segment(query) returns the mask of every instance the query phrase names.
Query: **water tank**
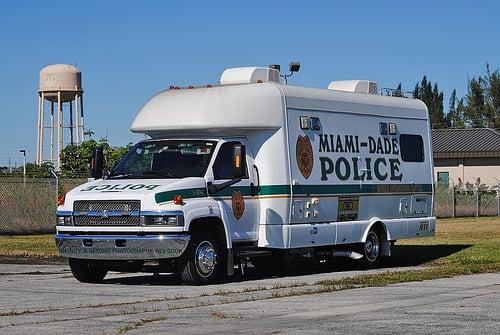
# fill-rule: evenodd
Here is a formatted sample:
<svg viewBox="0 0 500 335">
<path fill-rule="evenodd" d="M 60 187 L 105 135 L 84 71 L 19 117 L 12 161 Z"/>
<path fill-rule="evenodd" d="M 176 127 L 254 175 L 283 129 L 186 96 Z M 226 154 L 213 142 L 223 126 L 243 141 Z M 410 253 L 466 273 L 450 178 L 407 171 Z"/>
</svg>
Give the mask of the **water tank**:
<svg viewBox="0 0 500 335">
<path fill-rule="evenodd" d="M 44 68 L 40 71 L 39 91 L 44 93 L 45 100 L 53 101 L 57 101 L 59 90 L 61 93 L 61 102 L 68 102 L 74 99 L 76 93 L 82 91 L 81 78 L 81 72 L 77 67 L 65 64 L 53 64 L 55 65 L 50 65 Z"/>
</svg>

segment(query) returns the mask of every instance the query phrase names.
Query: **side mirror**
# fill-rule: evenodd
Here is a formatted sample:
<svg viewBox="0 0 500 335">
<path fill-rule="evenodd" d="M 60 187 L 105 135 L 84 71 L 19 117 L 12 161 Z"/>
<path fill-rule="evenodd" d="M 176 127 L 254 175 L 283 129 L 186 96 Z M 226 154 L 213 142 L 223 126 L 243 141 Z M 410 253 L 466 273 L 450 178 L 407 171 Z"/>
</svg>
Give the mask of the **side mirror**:
<svg viewBox="0 0 500 335">
<path fill-rule="evenodd" d="M 104 164 L 104 157 L 103 148 L 98 147 L 94 149 L 91 162 L 91 173 L 93 178 L 98 179 L 102 178 L 103 174 Z"/>
<path fill-rule="evenodd" d="M 233 177 L 236 179 L 241 179 L 245 176 L 246 172 L 246 147 L 240 144 L 235 144 L 233 147 Z"/>
</svg>

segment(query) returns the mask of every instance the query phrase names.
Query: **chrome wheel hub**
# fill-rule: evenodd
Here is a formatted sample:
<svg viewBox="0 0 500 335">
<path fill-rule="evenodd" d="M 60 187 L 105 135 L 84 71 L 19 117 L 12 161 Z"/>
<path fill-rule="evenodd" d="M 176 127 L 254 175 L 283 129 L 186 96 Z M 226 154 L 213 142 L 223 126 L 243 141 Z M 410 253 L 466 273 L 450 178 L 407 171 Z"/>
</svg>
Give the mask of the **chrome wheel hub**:
<svg viewBox="0 0 500 335">
<path fill-rule="evenodd" d="M 213 272 L 215 268 L 217 255 L 213 246 L 210 242 L 206 241 L 202 241 L 198 246 L 195 253 L 195 258 L 196 268 L 200 276 L 205 277 L 209 277 Z"/>
<path fill-rule="evenodd" d="M 380 250 L 380 242 L 376 233 L 372 231 L 371 230 L 368 234 L 365 244 L 365 254 L 366 258 L 370 261 L 374 261 L 378 258 Z"/>
</svg>

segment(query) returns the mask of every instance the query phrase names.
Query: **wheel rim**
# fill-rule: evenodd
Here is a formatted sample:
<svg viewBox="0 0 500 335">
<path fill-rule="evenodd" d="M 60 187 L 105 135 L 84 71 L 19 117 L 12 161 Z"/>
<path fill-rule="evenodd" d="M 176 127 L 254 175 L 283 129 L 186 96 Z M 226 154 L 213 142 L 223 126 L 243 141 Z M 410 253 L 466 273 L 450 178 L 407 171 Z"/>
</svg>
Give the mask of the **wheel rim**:
<svg viewBox="0 0 500 335">
<path fill-rule="evenodd" d="M 376 233 L 372 231 L 371 230 L 368 234 L 365 244 L 365 255 L 368 260 L 372 262 L 376 260 L 378 258 L 380 250 L 380 244 L 379 239 Z"/>
<path fill-rule="evenodd" d="M 200 276 L 207 277 L 211 276 L 215 268 L 217 255 L 213 246 L 209 241 L 202 241 L 198 246 L 195 253 L 195 258 L 196 268 Z"/>
</svg>

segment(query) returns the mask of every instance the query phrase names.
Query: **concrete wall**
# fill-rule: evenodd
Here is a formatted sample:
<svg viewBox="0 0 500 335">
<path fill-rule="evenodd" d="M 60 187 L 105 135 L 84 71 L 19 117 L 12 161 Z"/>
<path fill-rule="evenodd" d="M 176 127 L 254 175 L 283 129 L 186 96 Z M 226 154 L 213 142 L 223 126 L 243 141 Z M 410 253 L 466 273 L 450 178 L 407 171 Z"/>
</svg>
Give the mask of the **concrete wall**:
<svg viewBox="0 0 500 335">
<path fill-rule="evenodd" d="M 460 178 L 464 184 L 468 182 L 474 184 L 479 177 L 481 182 L 489 186 L 497 185 L 500 181 L 500 158 L 462 158 L 458 159 L 435 159 L 434 164 L 435 182 L 439 181 L 437 177 L 438 172 L 449 172 L 450 182 L 458 183 Z"/>
</svg>

